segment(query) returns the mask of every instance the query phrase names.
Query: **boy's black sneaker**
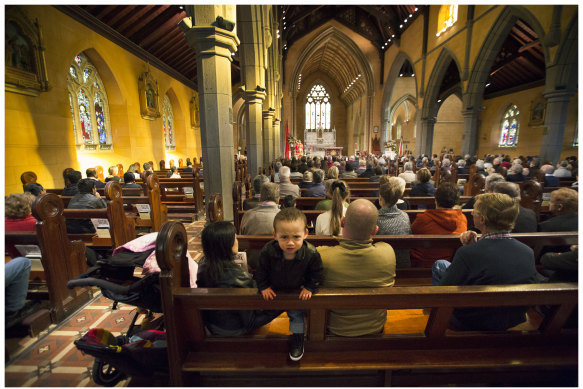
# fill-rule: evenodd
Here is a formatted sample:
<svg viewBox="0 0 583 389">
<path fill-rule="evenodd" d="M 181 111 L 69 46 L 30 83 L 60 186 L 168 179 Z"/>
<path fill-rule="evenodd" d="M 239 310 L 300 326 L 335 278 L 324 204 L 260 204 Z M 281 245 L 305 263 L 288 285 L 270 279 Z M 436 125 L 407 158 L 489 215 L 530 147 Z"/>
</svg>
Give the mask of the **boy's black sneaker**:
<svg viewBox="0 0 583 389">
<path fill-rule="evenodd" d="M 304 351 L 304 334 L 291 334 L 291 340 L 289 356 L 292 361 L 298 361 L 302 358 Z"/>
</svg>

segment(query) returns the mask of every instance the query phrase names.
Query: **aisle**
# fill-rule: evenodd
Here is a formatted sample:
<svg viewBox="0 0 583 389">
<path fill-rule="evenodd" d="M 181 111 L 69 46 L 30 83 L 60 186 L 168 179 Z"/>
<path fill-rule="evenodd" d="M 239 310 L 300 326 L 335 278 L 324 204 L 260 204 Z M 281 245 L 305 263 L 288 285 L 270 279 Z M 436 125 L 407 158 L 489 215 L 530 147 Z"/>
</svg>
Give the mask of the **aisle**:
<svg viewBox="0 0 583 389">
<path fill-rule="evenodd" d="M 135 307 L 127 304 L 119 304 L 116 310 L 112 310 L 112 301 L 102 296 L 98 290 L 96 296 L 91 302 L 60 325 L 52 325 L 47 329 L 34 338 L 29 337 L 6 339 L 6 353 L 10 353 L 10 359 L 5 365 L 4 386 L 21 387 L 57 387 L 96 386 L 91 379 L 91 369 L 94 359 L 88 355 L 84 355 L 74 346 L 73 341 L 80 338 L 91 328 L 105 328 L 111 331 L 116 336 L 126 332 L 135 313 Z M 200 244 L 200 234 L 204 225 L 204 220 L 185 225 L 188 236 L 188 249 L 192 257 L 197 261 L 203 256 Z M 127 386 L 128 380 L 120 382 L 117 386 Z"/>
</svg>

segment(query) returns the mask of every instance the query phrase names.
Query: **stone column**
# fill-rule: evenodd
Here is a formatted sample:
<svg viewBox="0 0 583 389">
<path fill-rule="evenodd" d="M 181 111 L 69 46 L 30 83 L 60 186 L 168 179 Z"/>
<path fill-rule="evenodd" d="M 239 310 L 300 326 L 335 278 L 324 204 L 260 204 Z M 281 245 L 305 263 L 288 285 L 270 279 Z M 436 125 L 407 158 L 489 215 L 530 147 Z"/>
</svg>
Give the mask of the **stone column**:
<svg viewBox="0 0 583 389">
<path fill-rule="evenodd" d="M 420 121 L 420 130 L 417 136 L 416 149 L 415 153 L 418 155 L 422 154 L 431 155 L 432 151 L 433 141 L 433 135 L 435 120 L 435 118 L 421 118 Z"/>
<path fill-rule="evenodd" d="M 258 168 L 263 166 L 263 140 L 262 138 L 263 124 L 262 105 L 266 95 L 264 91 L 246 91 L 244 95 L 247 112 L 247 125 L 248 131 L 247 146 L 248 154 L 247 152 L 248 173 L 252 178 L 257 174 Z"/>
<path fill-rule="evenodd" d="M 263 104 L 266 98 L 264 44 L 262 5 L 241 5 L 237 7 L 238 13 L 238 29 L 241 40 L 240 51 L 241 76 L 246 104 L 248 123 L 248 145 L 247 150 L 248 172 L 253 178 L 257 173 L 259 167 L 263 167 L 264 160 L 263 137 Z"/>
<path fill-rule="evenodd" d="M 272 107 L 267 110 L 263 111 L 263 167 L 267 167 L 271 163 L 273 159 L 273 127 L 272 123 L 274 116 L 274 110 Z"/>
<path fill-rule="evenodd" d="M 542 94 L 547 100 L 543 136 L 540 154 L 542 160 L 549 160 L 555 164 L 560 161 L 564 132 L 568 107 L 572 92 L 558 91 L 553 91 Z"/>
<path fill-rule="evenodd" d="M 280 133 L 280 119 L 276 117 L 276 118 L 273 119 L 273 132 L 272 130 L 273 136 L 273 158 L 271 159 L 275 159 L 281 156 L 280 143 L 280 138 L 281 140 Z"/>
<path fill-rule="evenodd" d="M 477 151 L 478 123 L 479 111 L 475 110 L 465 110 L 461 112 L 464 117 L 464 128 L 463 133 L 461 155 L 465 155 L 466 153 L 472 155 Z"/>
<path fill-rule="evenodd" d="M 233 159 L 234 151 L 232 121 L 231 71 L 232 53 L 236 51 L 239 43 L 239 39 L 234 32 L 210 25 L 219 15 L 229 20 L 234 20 L 234 6 L 223 6 L 217 7 L 211 6 L 195 6 L 195 26 L 190 28 L 183 28 L 189 45 L 195 50 L 197 58 L 198 91 L 199 95 L 202 149 L 204 167 L 205 201 L 209 203 L 210 195 L 214 193 L 221 193 L 223 200 L 224 220 L 233 221 L 232 198 L 232 188 L 235 177 Z"/>
</svg>

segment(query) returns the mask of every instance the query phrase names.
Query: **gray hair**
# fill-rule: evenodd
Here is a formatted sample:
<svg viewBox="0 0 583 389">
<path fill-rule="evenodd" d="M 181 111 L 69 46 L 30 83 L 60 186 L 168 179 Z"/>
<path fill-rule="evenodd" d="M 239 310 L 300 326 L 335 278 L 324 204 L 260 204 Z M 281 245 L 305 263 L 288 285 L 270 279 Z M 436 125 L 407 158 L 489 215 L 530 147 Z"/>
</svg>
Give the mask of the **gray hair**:
<svg viewBox="0 0 583 389">
<path fill-rule="evenodd" d="M 522 173 L 523 169 L 521 165 L 517 164 L 513 164 L 511 167 L 511 171 L 515 173 Z"/>
<path fill-rule="evenodd" d="M 278 162 L 275 163 L 275 172 L 279 172 L 279 170 L 282 166 L 282 163 L 278 161 Z"/>
<path fill-rule="evenodd" d="M 521 197 L 520 192 L 520 188 L 518 184 L 512 182 L 508 182 L 504 181 L 505 182 L 497 182 L 493 184 L 492 191 L 494 193 L 502 193 L 507 195 L 514 199 L 520 200 Z"/>
<path fill-rule="evenodd" d="M 316 184 L 320 183 L 323 181 L 324 175 L 324 171 L 320 169 L 316 169 L 313 173 L 313 182 Z"/>
<path fill-rule="evenodd" d="M 265 175 L 258 175 L 254 177 L 252 185 L 253 185 L 253 189 L 255 194 L 259 194 L 261 190 L 261 186 L 266 183 L 270 181 L 270 179 Z"/>
<path fill-rule="evenodd" d="M 475 164 L 478 169 L 484 169 L 484 160 L 478 159 Z"/>
<path fill-rule="evenodd" d="M 284 179 L 288 179 L 290 176 L 290 168 L 287 166 L 282 166 L 279 171 L 279 177 L 281 181 L 282 177 Z"/>
<path fill-rule="evenodd" d="M 412 171 L 413 166 L 411 162 L 406 162 L 404 165 L 405 170 L 408 171 Z"/>
<path fill-rule="evenodd" d="M 465 167 L 466 163 L 467 162 L 463 159 L 459 159 L 461 160 L 458 160 L 457 165 L 459 167 L 463 167 L 461 168 Z"/>
<path fill-rule="evenodd" d="M 449 159 L 445 158 L 444 158 L 442 162 L 442 166 L 445 167 L 447 167 L 451 165 L 451 163 Z"/>
<path fill-rule="evenodd" d="M 491 189 L 495 183 L 499 182 L 503 182 L 506 180 L 505 179 L 501 174 L 497 173 L 492 173 L 486 177 L 485 184 L 486 191 L 492 190 Z"/>
<path fill-rule="evenodd" d="M 552 174 L 554 171 L 554 167 L 551 165 L 550 165 L 546 164 L 548 165 L 544 165 L 539 169 L 542 171 L 546 174 Z"/>
</svg>

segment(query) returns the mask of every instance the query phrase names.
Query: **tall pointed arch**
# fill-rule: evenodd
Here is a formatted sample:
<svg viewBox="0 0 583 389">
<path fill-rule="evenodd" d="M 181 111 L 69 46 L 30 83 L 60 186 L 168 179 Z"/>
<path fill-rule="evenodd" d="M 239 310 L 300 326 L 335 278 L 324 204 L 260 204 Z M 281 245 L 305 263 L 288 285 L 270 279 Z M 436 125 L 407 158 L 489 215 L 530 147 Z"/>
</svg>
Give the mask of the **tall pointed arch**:
<svg viewBox="0 0 583 389">
<path fill-rule="evenodd" d="M 413 62 L 407 54 L 403 52 L 399 52 L 396 57 L 391 67 L 385 80 L 381 108 L 381 146 L 385 142 L 389 140 L 390 123 L 392 118 L 391 109 L 391 103 L 393 94 L 394 86 L 400 74 L 400 70 L 406 62 L 409 62 L 414 69 Z M 418 94 L 417 87 L 417 82 L 415 82 L 415 94 L 411 95 L 417 104 L 416 98 Z"/>
<path fill-rule="evenodd" d="M 466 90 L 464 94 L 463 102 L 464 110 L 467 111 L 477 110 L 482 104 L 485 85 L 491 68 L 508 34 L 518 19 L 524 20 L 536 33 L 540 37 L 545 37 L 545 32 L 538 20 L 529 10 L 522 6 L 514 5 L 505 6 L 487 35 L 474 62 L 468 81 Z M 549 59 L 549 50 L 544 39 L 540 39 L 546 63 Z"/>
<path fill-rule="evenodd" d="M 97 70 L 86 55 L 82 52 L 75 56 L 69 67 L 67 78 L 67 85 L 76 146 L 80 150 L 94 151 L 99 150 L 112 150 L 112 141 L 108 98 L 102 81 Z"/>
</svg>

